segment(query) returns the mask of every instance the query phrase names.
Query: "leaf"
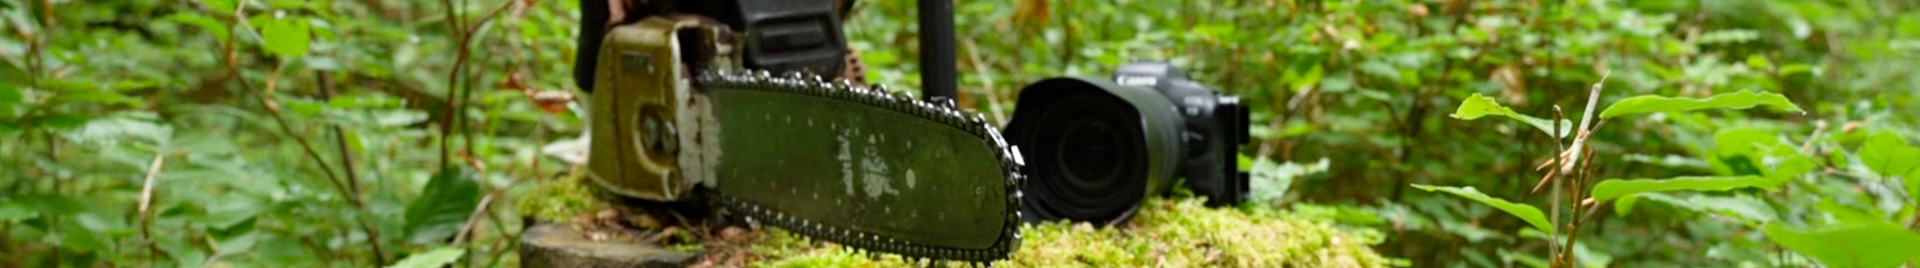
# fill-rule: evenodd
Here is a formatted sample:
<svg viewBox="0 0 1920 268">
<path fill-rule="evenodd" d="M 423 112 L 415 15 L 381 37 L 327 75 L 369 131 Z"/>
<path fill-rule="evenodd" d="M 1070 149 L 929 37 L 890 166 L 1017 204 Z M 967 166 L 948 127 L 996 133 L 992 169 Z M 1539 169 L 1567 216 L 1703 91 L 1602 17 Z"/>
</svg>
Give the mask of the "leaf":
<svg viewBox="0 0 1920 268">
<path fill-rule="evenodd" d="M 1682 191 L 1724 191 L 1739 188 L 1760 188 L 1774 191 L 1783 181 L 1756 176 L 1738 176 L 1734 177 L 1720 176 L 1683 176 L 1666 179 L 1610 179 L 1602 181 L 1593 187 L 1590 197 L 1596 201 L 1603 202 L 1631 194 L 1649 192 Z"/>
<path fill-rule="evenodd" d="M 390 268 L 431 268 L 442 267 L 455 261 L 465 254 L 465 249 L 454 247 L 440 247 L 424 253 L 409 256 L 392 265 L 385 267 Z"/>
<path fill-rule="evenodd" d="M 1920 168 L 1920 148 L 1909 146 L 1906 140 L 1891 132 L 1883 132 L 1870 137 L 1858 150 L 1858 156 L 1863 164 L 1876 173 L 1884 177 L 1894 177 L 1909 174 Z M 1911 184 L 1915 181 L 1920 181 L 1920 178 L 1908 178 Z"/>
<path fill-rule="evenodd" d="M 221 23 L 211 18 L 199 14 L 183 12 L 181 13 L 175 13 L 164 18 L 166 20 L 193 25 L 213 35 L 222 43 L 226 43 L 230 37 L 229 29 Z"/>
<path fill-rule="evenodd" d="M 25 204 L 32 207 L 32 209 L 43 215 L 72 215 L 84 211 L 86 206 L 78 200 L 62 195 L 40 194 L 27 194 L 19 197 L 9 202 L 16 202 L 20 204 Z"/>
<path fill-rule="evenodd" d="M 0 222 L 17 222 L 37 218 L 39 213 L 30 208 L 25 204 L 17 202 L 0 203 Z"/>
<path fill-rule="evenodd" d="M 1537 207 L 1531 205 L 1514 203 L 1503 199 L 1492 197 L 1478 191 L 1472 187 L 1433 186 L 1417 184 L 1412 184 L 1415 188 L 1431 192 L 1436 190 L 1445 192 L 1470 199 L 1496 208 L 1518 217 L 1527 222 L 1535 228 L 1550 233 L 1554 231 L 1554 227 Z"/>
<path fill-rule="evenodd" d="M 106 243 L 95 230 L 90 230 L 81 225 L 78 221 L 67 221 L 63 223 L 58 235 L 58 242 L 60 246 L 75 250 L 78 252 L 96 252 L 108 249 L 107 241 Z"/>
<path fill-rule="evenodd" d="M 1765 226 L 1764 231 L 1771 240 L 1789 249 L 1812 258 L 1830 267 L 1841 268 L 1879 268 L 1894 267 L 1920 256 L 1920 236 L 1888 223 L 1863 223 L 1830 225 L 1808 228 L 1790 227 L 1776 223 Z"/>
<path fill-rule="evenodd" d="M 423 190 L 422 196 L 408 205 L 405 214 L 405 230 L 410 242 L 428 243 L 454 235 L 467 219 L 477 205 L 480 192 L 478 181 L 462 167 L 448 167 L 433 176 Z"/>
<path fill-rule="evenodd" d="M 1623 217 L 1630 213 L 1640 198 L 1636 195 L 1628 195 L 1620 197 L 1614 204 L 1615 215 L 1619 217 Z"/>
<path fill-rule="evenodd" d="M 1761 105 L 1770 106 L 1779 111 L 1805 112 L 1778 93 L 1762 93 L 1751 91 L 1742 91 L 1736 93 L 1718 94 L 1706 99 L 1686 98 L 1677 98 L 1661 96 L 1645 95 L 1632 97 L 1613 103 L 1601 113 L 1600 117 L 1604 119 L 1623 115 L 1660 112 L 1675 112 L 1706 109 L 1726 108 L 1731 109 L 1746 109 Z"/>
<path fill-rule="evenodd" d="M 309 22 L 301 17 L 287 17 L 269 21 L 262 26 L 261 32 L 265 50 L 283 57 L 297 57 L 305 54 L 308 50 L 311 42 Z"/>
<path fill-rule="evenodd" d="M 1723 196 L 1695 195 L 1684 198 L 1658 193 L 1642 193 L 1631 196 L 1646 200 L 1664 203 L 1680 208 L 1698 212 L 1713 213 L 1739 219 L 1743 223 L 1755 226 L 1775 221 L 1778 216 L 1766 202 L 1748 195 Z"/>
<path fill-rule="evenodd" d="M 1564 119 L 1560 120 L 1559 134 L 1555 135 L 1555 127 L 1552 121 L 1538 118 L 1518 113 L 1507 107 L 1502 106 L 1492 98 L 1475 93 L 1463 102 L 1450 117 L 1463 120 L 1472 120 L 1489 115 L 1499 115 L 1521 121 L 1551 135 L 1563 138 L 1573 131 L 1572 121 Z"/>
<path fill-rule="evenodd" d="M 1704 33 L 1699 36 L 1696 42 L 1700 44 L 1733 43 L 1742 43 L 1758 39 L 1760 36 L 1760 32 L 1754 30 L 1738 29 L 1732 30 L 1717 30 Z"/>
<path fill-rule="evenodd" d="M 1253 160 L 1254 164 L 1248 169 L 1251 176 L 1249 184 L 1251 191 L 1249 199 L 1273 205 L 1279 205 L 1283 200 L 1298 177 L 1310 174 L 1325 172 L 1328 168 L 1330 163 L 1325 157 L 1311 164 L 1305 164 L 1290 162 L 1283 164 L 1279 164 L 1263 157 Z"/>
<path fill-rule="evenodd" d="M 213 11 L 217 12 L 220 14 L 231 14 L 235 11 L 237 4 L 235 0 L 202 0 L 201 2 L 214 9 Z"/>
</svg>

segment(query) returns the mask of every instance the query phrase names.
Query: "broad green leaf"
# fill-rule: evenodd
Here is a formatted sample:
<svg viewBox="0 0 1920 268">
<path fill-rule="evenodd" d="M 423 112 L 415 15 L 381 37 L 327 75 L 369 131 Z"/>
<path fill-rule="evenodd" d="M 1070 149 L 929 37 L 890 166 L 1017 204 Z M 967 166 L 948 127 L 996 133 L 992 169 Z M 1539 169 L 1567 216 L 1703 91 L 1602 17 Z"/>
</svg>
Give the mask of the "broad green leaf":
<svg viewBox="0 0 1920 268">
<path fill-rule="evenodd" d="M 302 244 L 298 239 L 277 235 L 270 235 L 260 239 L 257 246 L 246 252 L 264 263 L 266 267 L 311 267 L 322 266 L 319 259 L 312 250 Z"/>
<path fill-rule="evenodd" d="M 1778 214 L 1771 209 L 1766 202 L 1748 195 L 1721 196 L 1705 195 L 1694 195 L 1682 198 L 1660 193 L 1640 193 L 1632 196 L 1641 199 L 1669 204 L 1676 207 L 1698 212 L 1711 213 L 1732 217 L 1752 226 L 1759 226 L 1766 223 L 1775 222 L 1778 218 Z"/>
<path fill-rule="evenodd" d="M 233 14 L 236 8 L 238 1 L 232 0 L 200 0 L 205 4 L 220 14 Z"/>
<path fill-rule="evenodd" d="M 1515 203 L 1502 199 L 1489 196 L 1471 187 L 1435 186 L 1416 184 L 1412 184 L 1415 188 L 1427 191 L 1441 191 L 1470 199 L 1496 208 L 1518 217 L 1527 222 L 1535 228 L 1550 233 L 1554 231 L 1554 227 L 1537 207 L 1531 205 Z"/>
<path fill-rule="evenodd" d="M 1734 93 L 1720 94 L 1704 99 L 1690 98 L 1679 98 L 1648 95 L 1636 96 L 1621 100 L 1610 105 L 1601 113 L 1600 118 L 1611 118 L 1623 115 L 1660 112 L 1675 112 L 1708 109 L 1724 108 L 1733 109 L 1746 109 L 1762 105 L 1773 107 L 1777 111 L 1805 112 L 1782 95 L 1777 93 L 1763 93 L 1751 91 L 1742 91 Z"/>
<path fill-rule="evenodd" d="M 1617 199 L 1617 201 L 1613 204 L 1615 211 L 1615 215 L 1619 217 L 1623 217 L 1629 214 L 1640 199 L 1638 195 L 1626 195 Z"/>
<path fill-rule="evenodd" d="M 15 202 L 30 206 L 40 214 L 45 215 L 71 215 L 82 212 L 88 207 L 74 198 L 62 195 L 40 194 L 27 194 L 19 197 L 8 202 Z"/>
<path fill-rule="evenodd" d="M 431 268 L 442 267 L 455 261 L 465 254 L 465 249 L 454 247 L 440 247 L 427 252 L 409 256 L 392 265 L 385 267 L 390 268 Z"/>
<path fill-rule="evenodd" d="M 83 226 L 77 221 L 66 221 L 61 224 L 62 228 L 57 231 L 57 243 L 62 247 L 74 250 L 78 252 L 96 252 L 108 249 L 107 242 L 101 239 L 100 234 L 94 230 L 89 230 Z"/>
<path fill-rule="evenodd" d="M 1784 144 L 1775 133 L 1756 129 L 1738 128 L 1719 131 L 1715 136 L 1715 149 L 1710 164 L 1715 171 L 1722 175 L 1760 175 L 1777 180 L 1786 180 L 1804 173 L 1813 171 L 1817 165 L 1814 159 L 1800 153 L 1795 145 Z"/>
<path fill-rule="evenodd" d="M 1251 176 L 1249 184 L 1251 199 L 1273 205 L 1277 205 L 1281 203 L 1298 177 L 1310 174 L 1325 172 L 1329 166 L 1329 161 L 1323 158 L 1316 162 L 1309 164 L 1291 162 L 1280 164 L 1266 158 L 1258 158 L 1249 170 Z"/>
<path fill-rule="evenodd" d="M 1920 148 L 1910 147 L 1905 139 L 1892 132 L 1883 132 L 1870 137 L 1858 150 L 1858 156 L 1862 164 L 1883 177 L 1894 177 L 1909 174 L 1920 168 Z M 1910 183 L 1920 179 L 1909 178 Z"/>
<path fill-rule="evenodd" d="M 1498 115 L 1521 121 L 1551 135 L 1555 135 L 1556 129 L 1552 121 L 1538 118 L 1518 113 L 1507 107 L 1502 106 L 1492 98 L 1475 93 L 1463 102 L 1450 117 L 1463 120 L 1472 120 L 1490 115 Z M 1565 137 L 1574 131 L 1571 120 L 1559 120 L 1560 126 L 1556 137 Z"/>
<path fill-rule="evenodd" d="M 229 29 L 223 24 L 211 18 L 196 13 L 182 12 L 165 17 L 166 20 L 193 25 L 213 35 L 222 43 L 226 43 L 230 37 Z"/>
<path fill-rule="evenodd" d="M 16 82 L 6 81 L 0 81 L 0 107 L 8 107 L 6 106 L 20 103 L 24 101 L 24 96 L 21 92 L 20 85 L 14 84 Z"/>
<path fill-rule="evenodd" d="M 1666 179 L 1608 179 L 1596 184 L 1591 191 L 1591 198 L 1599 202 L 1603 202 L 1631 194 L 1649 192 L 1680 191 L 1724 191 L 1739 188 L 1760 188 L 1770 190 L 1778 189 L 1779 184 L 1785 182 L 1757 176 L 1735 176 L 1731 177 L 1713 176 L 1708 177 L 1698 176 L 1684 176 Z"/>
<path fill-rule="evenodd" d="M 1831 214 L 1838 223 L 1882 223 L 1887 222 L 1887 216 L 1882 212 L 1878 210 L 1874 210 L 1860 209 L 1843 205 L 1833 200 L 1823 200 L 1815 207 L 1819 210 Z"/>
<path fill-rule="evenodd" d="M 5 202 L 0 204 L 0 222 L 18 222 L 24 220 L 33 219 L 38 217 L 39 213 L 31 208 L 26 204 L 15 202 Z"/>
<path fill-rule="evenodd" d="M 262 25 L 261 34 L 264 41 L 264 47 L 267 51 L 283 57 L 298 57 L 306 53 L 310 45 L 309 21 L 297 16 L 271 20 Z"/>
<path fill-rule="evenodd" d="M 480 193 L 478 182 L 471 173 L 460 167 L 449 167 L 434 175 L 422 191 L 422 196 L 408 205 L 405 214 L 405 228 L 409 241 L 427 243 L 454 235 L 467 219 L 477 205 Z"/>
<path fill-rule="evenodd" d="M 1886 223 L 1861 223 L 1818 226 L 1809 228 L 1791 227 L 1776 223 L 1765 226 L 1764 231 L 1771 240 L 1789 249 L 1812 258 L 1830 267 L 1841 268 L 1879 268 L 1896 267 L 1920 256 L 1920 236 L 1897 226 Z"/>
</svg>

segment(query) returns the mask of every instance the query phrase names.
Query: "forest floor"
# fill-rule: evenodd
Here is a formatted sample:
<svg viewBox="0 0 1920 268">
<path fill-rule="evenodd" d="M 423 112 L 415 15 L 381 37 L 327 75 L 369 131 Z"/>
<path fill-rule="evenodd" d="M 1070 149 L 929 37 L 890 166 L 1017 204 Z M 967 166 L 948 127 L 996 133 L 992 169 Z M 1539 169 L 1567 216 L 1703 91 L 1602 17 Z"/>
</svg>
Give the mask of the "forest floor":
<svg viewBox="0 0 1920 268">
<path fill-rule="evenodd" d="M 1375 230 L 1343 227 L 1329 220 L 1300 216 L 1287 211 L 1248 207 L 1207 208 L 1199 198 L 1169 197 L 1149 199 L 1132 219 L 1116 226 L 1099 229 L 1089 224 L 1049 223 L 1024 226 L 1022 246 L 1011 259 L 995 262 L 994 267 L 1072 267 L 1095 266 L 1124 267 L 1384 267 L 1393 262 L 1370 249 L 1385 237 Z M 676 220 L 665 220 L 612 207 L 596 198 L 578 178 L 565 178 L 541 185 L 521 196 L 518 208 L 540 221 L 568 224 L 593 240 L 617 240 L 649 243 L 678 250 L 703 252 L 695 267 L 924 267 L 895 256 L 872 256 L 830 243 L 814 241 L 777 229 L 750 230 L 742 228 L 675 224 Z"/>
</svg>

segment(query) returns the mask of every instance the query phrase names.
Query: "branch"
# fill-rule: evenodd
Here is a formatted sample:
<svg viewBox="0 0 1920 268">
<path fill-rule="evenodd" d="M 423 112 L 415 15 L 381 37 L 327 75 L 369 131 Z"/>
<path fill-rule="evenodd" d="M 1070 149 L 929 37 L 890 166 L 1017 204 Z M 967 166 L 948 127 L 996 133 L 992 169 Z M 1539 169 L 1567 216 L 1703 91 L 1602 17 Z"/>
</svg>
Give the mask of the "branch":
<svg viewBox="0 0 1920 268">
<path fill-rule="evenodd" d="M 150 210 L 153 198 L 153 190 L 155 186 L 155 180 L 162 168 L 165 158 L 165 151 L 156 153 L 146 173 L 140 198 L 138 201 L 137 208 L 139 220 L 138 220 L 141 230 L 142 241 L 147 244 L 149 250 L 147 258 L 148 263 L 150 264 L 157 251 L 152 239 L 150 223 L 151 215 Z"/>
<path fill-rule="evenodd" d="M 301 147 L 305 155 L 318 165 L 328 179 L 345 197 L 349 204 L 360 211 L 366 211 L 366 207 L 357 194 L 342 183 L 339 177 L 317 152 L 307 138 L 292 129 L 289 122 L 280 111 L 277 101 L 273 99 L 273 92 L 284 65 L 276 66 L 267 78 L 266 88 L 258 93 L 242 74 L 237 63 L 237 37 L 229 39 L 224 49 L 227 56 L 228 71 L 244 92 L 259 94 L 258 100 L 274 119 L 280 130 L 294 139 Z M 384 266 L 386 261 L 383 249 L 381 248 L 378 230 L 374 228 L 361 217 L 355 217 L 361 228 L 367 233 L 375 258 L 375 266 Z M 246 8 L 236 8 L 233 14 L 236 21 L 235 25 L 243 29 L 252 27 L 246 23 L 244 12 Z M 239 6 L 245 6 L 247 1 L 241 0 Z M 229 28 L 229 32 L 236 32 L 233 28 Z"/>
<path fill-rule="evenodd" d="M 987 65 L 982 64 L 982 60 L 978 52 L 977 42 L 972 38 L 965 38 L 963 44 L 967 46 L 969 59 L 976 72 L 982 77 L 980 78 L 984 85 L 984 90 L 987 97 L 989 106 L 987 110 L 993 116 L 994 122 L 1006 123 L 1006 119 L 1001 109 L 1001 97 L 997 92 L 996 88 Z"/>
<path fill-rule="evenodd" d="M 1593 84 L 1583 117 L 1575 135 L 1579 136 L 1573 143 L 1569 151 L 1575 154 L 1567 156 L 1568 160 L 1562 162 L 1561 173 L 1565 174 L 1573 171 L 1574 166 L 1580 160 L 1578 152 L 1582 151 L 1588 136 L 1587 133 L 1593 131 L 1587 128 L 1592 122 L 1593 114 L 1598 102 L 1600 93 L 1603 89 L 1604 83 L 1610 75 L 1610 71 L 1607 72 L 1600 81 Z"/>
<path fill-rule="evenodd" d="M 359 186 L 359 181 L 353 159 L 351 148 L 347 142 L 344 130 L 339 124 L 332 124 L 330 127 L 334 135 L 336 146 L 339 151 L 339 156 L 346 176 L 348 189 L 352 191 L 349 194 L 357 197 L 362 192 Z M 330 72 L 324 71 L 317 71 L 316 74 L 322 101 L 330 101 L 334 88 L 331 81 Z"/>
</svg>

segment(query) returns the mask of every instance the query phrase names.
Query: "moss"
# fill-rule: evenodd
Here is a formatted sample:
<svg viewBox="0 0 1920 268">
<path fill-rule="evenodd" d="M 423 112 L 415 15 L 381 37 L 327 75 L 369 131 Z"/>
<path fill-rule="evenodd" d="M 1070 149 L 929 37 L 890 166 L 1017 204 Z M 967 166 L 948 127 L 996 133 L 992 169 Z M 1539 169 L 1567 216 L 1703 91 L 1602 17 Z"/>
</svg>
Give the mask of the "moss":
<svg viewBox="0 0 1920 268">
<path fill-rule="evenodd" d="M 1051 223 L 1028 226 L 1023 230 L 1026 238 L 1012 259 L 993 263 L 997 267 L 1386 267 L 1389 260 L 1372 251 L 1369 246 L 1381 242 L 1378 232 L 1345 230 L 1324 219 L 1309 219 L 1285 212 L 1253 208 L 1205 208 L 1198 199 L 1170 200 L 1156 199 L 1148 201 L 1134 219 L 1117 228 L 1096 228 L 1083 224 Z M 872 258 L 838 246 L 818 246 L 804 242 L 795 236 L 781 233 L 769 236 L 754 249 L 767 260 L 755 265 L 761 267 L 917 267 L 895 256 Z"/>
<path fill-rule="evenodd" d="M 568 176 L 542 183 L 538 183 L 531 189 L 515 197 L 515 210 L 545 222 L 566 222 L 575 217 L 582 215 L 589 215 L 608 207 L 607 203 L 597 197 L 590 186 L 581 176 Z"/>
</svg>

